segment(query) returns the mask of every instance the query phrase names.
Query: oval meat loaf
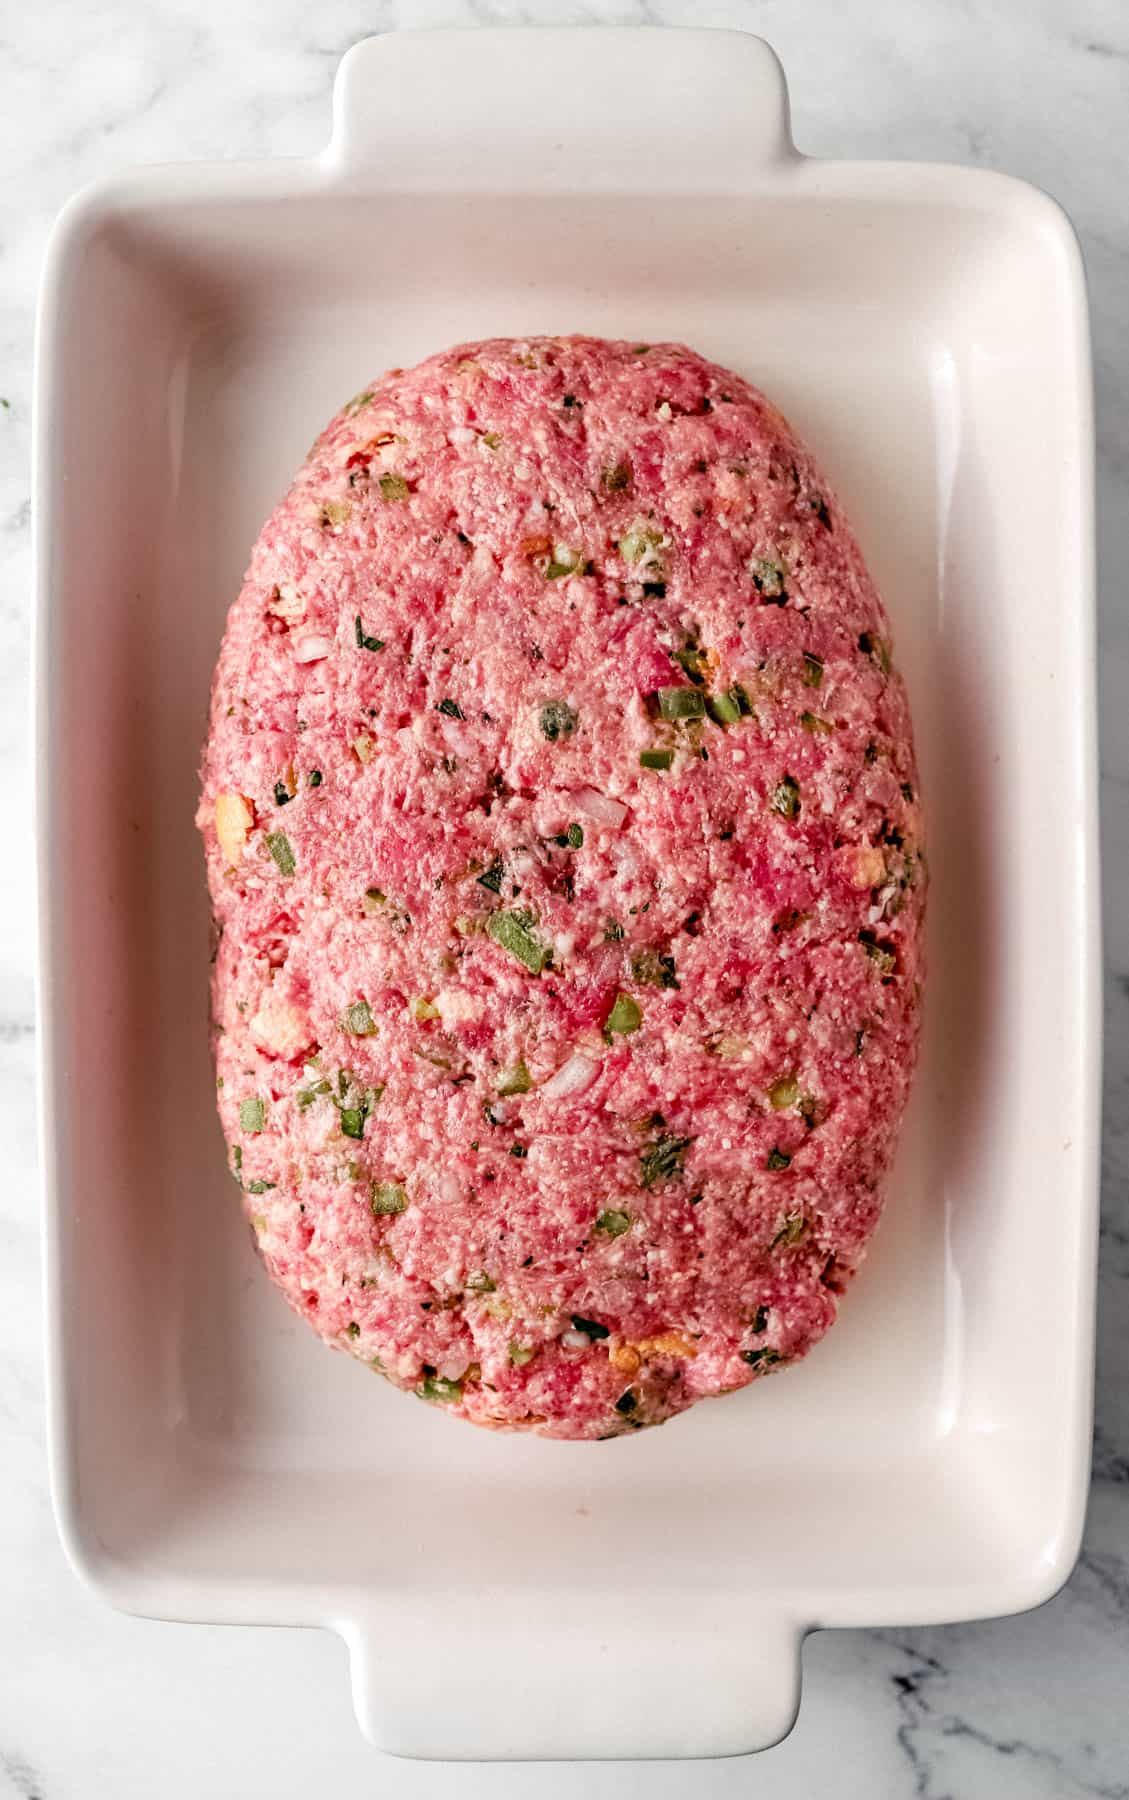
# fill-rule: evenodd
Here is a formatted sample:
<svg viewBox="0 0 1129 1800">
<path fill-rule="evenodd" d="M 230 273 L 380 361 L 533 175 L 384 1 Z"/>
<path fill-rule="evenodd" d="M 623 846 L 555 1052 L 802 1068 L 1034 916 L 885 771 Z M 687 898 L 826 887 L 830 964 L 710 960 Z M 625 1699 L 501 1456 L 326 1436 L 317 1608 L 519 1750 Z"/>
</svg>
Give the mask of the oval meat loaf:
<svg viewBox="0 0 1129 1800">
<path fill-rule="evenodd" d="M 924 868 L 910 720 L 882 606 L 833 491 L 778 411 L 749 383 L 684 348 L 573 337 L 472 343 L 377 379 L 331 422 L 261 535 L 229 620 L 216 674 L 199 816 L 218 931 L 213 1008 L 219 1107 L 233 1172 L 269 1273 L 315 1331 L 402 1387 L 478 1424 L 597 1439 L 652 1423 L 798 1359 L 825 1332 L 873 1230 L 917 1045 Z"/>
</svg>

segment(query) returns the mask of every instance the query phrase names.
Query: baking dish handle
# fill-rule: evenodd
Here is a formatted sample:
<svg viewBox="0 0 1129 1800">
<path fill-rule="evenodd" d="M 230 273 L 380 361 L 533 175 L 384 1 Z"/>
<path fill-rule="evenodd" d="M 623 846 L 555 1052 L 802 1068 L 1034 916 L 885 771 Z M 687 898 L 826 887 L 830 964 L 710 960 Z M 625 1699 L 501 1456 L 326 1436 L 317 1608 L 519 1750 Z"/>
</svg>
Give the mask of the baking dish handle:
<svg viewBox="0 0 1129 1800">
<path fill-rule="evenodd" d="M 655 193 L 723 193 L 748 188 L 770 167 L 797 157 L 790 136 L 787 88 L 781 65 L 766 42 L 747 33 L 665 28 L 545 28 L 393 33 L 360 41 L 342 59 L 335 86 L 333 138 L 321 162 L 335 184 L 405 191 L 637 191 Z M 718 56 L 718 38 L 728 39 L 724 58 Z"/>
<path fill-rule="evenodd" d="M 742 1754 L 771 1746 L 790 1731 L 799 1706 L 801 1629 L 796 1624 L 758 1612 L 747 1596 L 671 1592 L 532 1594 L 487 1590 L 438 1596 L 408 1604 L 393 1598 L 385 1614 L 365 1612 L 338 1627 L 349 1646 L 355 1710 L 362 1730 L 375 1746 L 392 1753 L 441 1760 L 673 1759 Z"/>
</svg>

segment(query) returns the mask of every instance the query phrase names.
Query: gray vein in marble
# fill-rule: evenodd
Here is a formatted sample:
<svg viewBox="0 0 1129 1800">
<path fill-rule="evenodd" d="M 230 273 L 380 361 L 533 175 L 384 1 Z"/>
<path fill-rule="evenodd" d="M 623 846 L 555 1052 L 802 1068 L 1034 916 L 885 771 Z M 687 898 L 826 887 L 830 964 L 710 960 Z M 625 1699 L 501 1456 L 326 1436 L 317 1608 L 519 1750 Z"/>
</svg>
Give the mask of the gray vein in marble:
<svg viewBox="0 0 1129 1800">
<path fill-rule="evenodd" d="M 1129 1572 L 1124 1559 L 1113 1554 L 1084 1549 L 1079 1558 L 1078 1569 L 1092 1578 L 1108 1599 L 1113 1614 L 1122 1622 L 1129 1623 Z M 1125 1471 L 1125 1476 L 1129 1479 L 1129 1466 Z"/>
<path fill-rule="evenodd" d="M 0 1769 L 14 1796 L 18 1796 L 18 1800 L 45 1800 L 43 1785 L 30 1765 L 19 1755 L 11 1751 L 0 1751 Z"/>
<path fill-rule="evenodd" d="M 1070 1792 L 1100 1800 L 1129 1800 L 1129 1784 L 1090 1779 L 1066 1753 L 1022 1736 L 999 1736 L 945 1705 L 944 1687 L 951 1674 L 949 1666 L 907 1639 L 880 1632 L 868 1634 L 897 1652 L 909 1666 L 889 1674 L 899 1720 L 895 1735 L 912 1777 L 915 1800 L 964 1800 L 964 1793 L 952 1789 L 937 1765 L 939 1749 L 959 1740 L 989 1753 L 988 1769 L 992 1768 L 996 1758 L 1030 1764 L 1063 1780 Z M 1079 1567 L 1092 1573 L 1106 1592 L 1113 1596 L 1120 1617 L 1129 1598 L 1124 1567 L 1117 1558 L 1081 1558 Z"/>
<path fill-rule="evenodd" d="M 1129 1484 L 1129 1458 L 1117 1451 L 1107 1437 L 1100 1423 L 1095 1426 L 1093 1454 L 1093 1476 L 1095 1480 L 1115 1484 Z"/>
<path fill-rule="evenodd" d="M 1119 46 L 1106 42 L 1091 40 L 1080 40 L 1073 36 L 1070 40 L 1071 46 L 1088 54 L 1102 58 L 1119 59 L 1125 58 L 1129 53 Z"/>
</svg>

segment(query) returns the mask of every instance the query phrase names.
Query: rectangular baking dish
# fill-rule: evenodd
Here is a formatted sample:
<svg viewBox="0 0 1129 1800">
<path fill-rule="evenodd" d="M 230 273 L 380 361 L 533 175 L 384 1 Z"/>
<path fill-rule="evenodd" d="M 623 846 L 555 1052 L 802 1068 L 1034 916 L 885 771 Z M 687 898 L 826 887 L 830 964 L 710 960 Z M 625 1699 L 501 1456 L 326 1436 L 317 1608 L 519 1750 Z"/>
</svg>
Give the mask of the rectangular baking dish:
<svg viewBox="0 0 1129 1800">
<path fill-rule="evenodd" d="M 385 1749 L 432 1757 L 693 1756 L 749 1751 L 784 1734 L 798 1707 L 800 1638 L 811 1627 L 955 1621 L 1035 1606 L 1064 1582 L 1078 1549 L 1087 1483 L 1091 1410 L 1099 1060 L 1090 369 L 1083 276 L 1071 227 L 1051 200 L 1017 181 L 964 168 L 809 161 L 792 148 L 781 68 L 763 41 L 732 33 L 582 30 L 401 35 L 361 42 L 341 65 L 331 146 L 313 161 L 150 169 L 102 184 L 67 207 L 48 252 L 40 315 L 36 468 L 42 1065 L 51 1441 L 57 1519 L 74 1566 L 116 1606 L 162 1618 L 327 1626 L 348 1640 L 360 1724 Z M 266 1287 L 226 1174 L 207 1050 L 208 907 L 192 816 L 210 670 L 252 540 L 320 425 L 373 372 L 478 334 L 578 331 L 682 340 L 761 383 L 800 427 L 841 492 L 889 607 L 916 714 L 933 868 L 926 1047 L 885 1222 L 837 1328 L 801 1367 L 650 1433 L 594 1447 L 485 1436 L 414 1403 L 318 1345 Z"/>
</svg>

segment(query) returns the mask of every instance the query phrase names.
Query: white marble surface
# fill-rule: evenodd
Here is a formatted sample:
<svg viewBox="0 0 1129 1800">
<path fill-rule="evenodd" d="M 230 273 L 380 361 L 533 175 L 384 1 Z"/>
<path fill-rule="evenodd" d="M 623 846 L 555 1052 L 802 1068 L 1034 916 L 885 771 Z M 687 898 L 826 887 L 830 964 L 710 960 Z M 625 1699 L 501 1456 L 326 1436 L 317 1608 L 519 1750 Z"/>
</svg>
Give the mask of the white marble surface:
<svg viewBox="0 0 1129 1800">
<path fill-rule="evenodd" d="M 560 1800 L 581 1785 L 589 1796 L 808 1797 L 831 1789 L 839 1800 L 1053 1800 L 1129 1794 L 1129 907 L 1129 623 L 1124 602 L 1129 556 L 1129 12 L 1124 0 L 690 0 L 600 0 L 546 7 L 495 0 L 162 0 L 10 0 L 0 19 L 0 770 L 6 802 L 0 873 L 0 1121 L 7 1174 L 0 1195 L 0 1800 L 128 1800 L 292 1796 L 335 1787 L 402 1800 L 458 1794 Z M 328 1635 L 159 1625 L 117 1616 L 82 1591 L 64 1564 L 48 1508 L 43 1441 L 38 1228 L 33 1131 L 32 915 L 28 879 L 31 828 L 25 695 L 30 587 L 28 471 L 32 312 L 42 248 L 52 215 L 80 182 L 140 161 L 309 152 L 328 136 L 330 80 L 341 53 L 360 36 L 395 26 L 547 21 L 736 25 L 757 30 L 776 46 L 791 76 L 797 140 L 811 151 L 986 163 L 1036 181 L 1064 202 L 1081 233 L 1092 289 L 1098 393 L 1105 879 L 1107 948 L 1104 1209 L 1094 1483 L 1084 1555 L 1066 1591 L 1036 1614 L 1001 1622 L 915 1632 L 822 1634 L 807 1643 L 802 1718 L 789 1741 L 758 1758 L 696 1767 L 661 1765 L 445 1769 L 381 1759 L 360 1741 L 351 1718 L 344 1647 Z"/>
</svg>

